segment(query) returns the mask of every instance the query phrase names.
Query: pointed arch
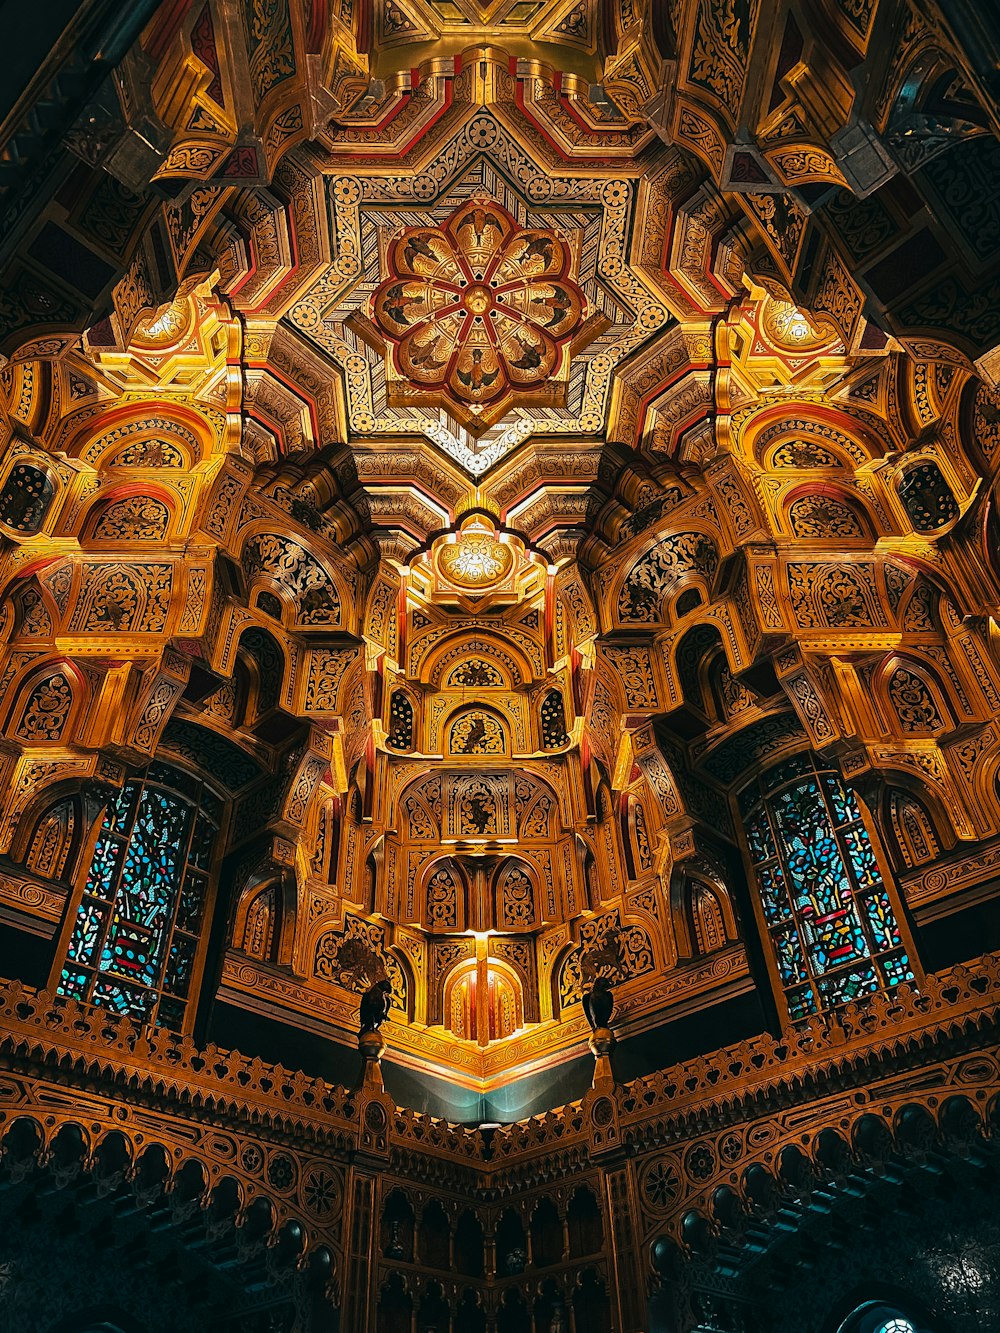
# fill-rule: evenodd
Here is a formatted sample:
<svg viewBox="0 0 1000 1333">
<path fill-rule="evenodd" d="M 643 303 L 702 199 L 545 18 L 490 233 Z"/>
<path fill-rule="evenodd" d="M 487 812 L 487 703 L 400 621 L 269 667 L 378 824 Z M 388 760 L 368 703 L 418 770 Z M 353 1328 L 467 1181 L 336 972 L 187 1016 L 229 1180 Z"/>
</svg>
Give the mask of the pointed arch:
<svg viewBox="0 0 1000 1333">
<path fill-rule="evenodd" d="M 463 868 L 454 858 L 446 856 L 430 862 L 421 872 L 419 899 L 422 905 L 422 914 L 425 927 L 430 931 L 463 931 L 468 928 L 468 885 Z"/>
<path fill-rule="evenodd" d="M 158 544 L 167 540 L 175 520 L 175 498 L 163 487 L 131 484 L 114 488 L 99 498 L 89 509 L 82 526 L 81 544 L 92 546 L 147 544 Z"/>
<path fill-rule="evenodd" d="M 413 749 L 415 744 L 415 714 L 413 704 L 408 692 L 402 689 L 394 689 L 391 694 L 389 702 L 388 728 L 386 736 L 386 743 L 389 748 L 399 751 L 408 751 Z"/>
<path fill-rule="evenodd" d="M 906 775 L 896 771 L 881 793 L 881 800 L 876 803 L 883 840 L 896 867 L 903 872 L 927 864 L 955 846 L 956 838 L 949 819 L 936 795 Z"/>
<path fill-rule="evenodd" d="M 59 744 L 64 735 L 75 735 L 75 724 L 86 707 L 90 692 L 84 677 L 75 664 L 64 658 L 55 658 L 30 666 L 13 687 L 13 701 L 5 715 L 4 732 L 12 738 L 30 746 Z"/>
<path fill-rule="evenodd" d="M 726 947 L 739 938 L 738 925 L 731 897 L 718 866 L 704 862 L 700 857 L 675 867 L 671 887 L 671 905 L 679 956 L 685 958 L 703 957 Z"/>
<path fill-rule="evenodd" d="M 536 872 L 531 864 L 518 857 L 508 857 L 496 870 L 493 881 L 494 913 L 495 928 L 501 931 L 517 931 L 531 928 L 539 923 L 539 895 Z"/>
<path fill-rule="evenodd" d="M 279 882 L 271 879 L 268 883 L 247 888 L 238 903 L 232 943 L 234 948 L 239 949 L 249 957 L 264 962 L 272 962 L 281 936 L 281 915 L 282 901 Z"/>
<path fill-rule="evenodd" d="M 524 997 L 521 979 L 508 964 L 491 957 L 487 960 L 468 960 L 457 965 L 446 977 L 443 992 L 445 1024 L 457 1039 L 476 1042 L 481 1048 L 514 1035 L 524 1024 Z"/>
<path fill-rule="evenodd" d="M 19 827 L 12 848 L 12 859 L 40 877 L 57 880 L 72 880 L 86 831 L 82 802 L 79 793 L 74 792 L 59 795 L 53 799 L 51 793 L 42 809 L 33 811 L 34 817 L 22 834 Z"/>
<path fill-rule="evenodd" d="M 646 542 L 644 551 L 628 565 L 610 589 L 610 605 L 614 606 L 613 622 L 624 625 L 654 625 L 665 620 L 665 600 L 686 585 L 701 587 L 710 597 L 720 560 L 716 539 L 706 532 L 693 530 L 661 536 Z"/>
<path fill-rule="evenodd" d="M 442 799 L 441 774 L 435 772 L 419 774 L 401 790 L 396 807 L 402 813 L 401 832 L 408 840 L 437 842 L 441 835 Z"/>
<path fill-rule="evenodd" d="M 22 455 L 14 458 L 0 482 L 0 529 L 14 538 L 26 538 L 40 532 L 52 508 L 58 488 L 58 479 L 53 471 L 37 462 L 26 459 Z"/>
<path fill-rule="evenodd" d="M 502 678 L 504 688 L 516 688 L 542 676 L 542 664 L 539 650 L 524 631 L 515 639 L 510 629 L 505 633 L 502 627 L 491 628 L 490 636 L 470 634 L 468 627 L 433 638 L 431 629 L 410 644 L 407 674 L 411 680 L 415 678 L 439 688 L 467 663 L 483 662 L 492 678 L 495 672 Z M 497 688 L 491 685 L 479 686 L 457 682 L 447 687 L 460 689 Z"/>
<path fill-rule="evenodd" d="M 637 880 L 653 868 L 653 852 L 645 806 L 634 792 L 624 792 L 619 799 L 619 828 L 627 873 L 630 880 Z"/>
<path fill-rule="evenodd" d="M 566 726 L 566 716 L 564 699 L 561 689 L 552 689 L 546 693 L 540 707 L 539 716 L 541 748 L 548 750 L 560 749 L 568 743 L 569 739 Z"/>
<path fill-rule="evenodd" d="M 951 730 L 958 724 L 946 690 L 937 673 L 923 661 L 918 661 L 912 657 L 893 654 L 880 668 L 877 679 L 879 697 L 890 720 L 894 720 L 904 736 L 934 736 Z"/>
<path fill-rule="evenodd" d="M 818 540 L 839 542 L 873 541 L 877 531 L 865 504 L 855 495 L 842 488 L 819 483 L 795 488 L 786 499 L 784 509 L 784 522 L 790 535 L 801 540 Z"/>
<path fill-rule="evenodd" d="M 256 722 L 280 706 L 288 667 L 285 651 L 275 635 L 263 627 L 250 624 L 239 634 L 238 655 L 249 671 L 249 688 L 245 711 L 246 723 Z"/>
<path fill-rule="evenodd" d="M 340 579 L 302 543 L 257 525 L 243 537 L 240 553 L 240 565 L 249 591 L 262 587 L 275 592 L 283 592 L 292 598 L 296 608 L 295 623 L 298 628 L 324 627 L 341 628 L 345 607 L 354 605 Z"/>
<path fill-rule="evenodd" d="M 13 580 L 5 600 L 5 609 L 10 608 L 12 616 L 7 637 L 13 640 L 43 640 L 52 638 L 61 619 L 59 607 L 35 573 Z"/>
</svg>

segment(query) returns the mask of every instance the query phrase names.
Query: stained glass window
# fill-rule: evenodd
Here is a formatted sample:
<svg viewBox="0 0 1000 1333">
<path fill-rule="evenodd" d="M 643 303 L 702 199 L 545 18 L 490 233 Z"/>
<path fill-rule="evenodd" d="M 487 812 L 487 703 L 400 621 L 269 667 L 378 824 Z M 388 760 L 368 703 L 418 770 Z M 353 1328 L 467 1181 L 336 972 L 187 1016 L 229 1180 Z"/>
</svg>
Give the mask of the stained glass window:
<svg viewBox="0 0 1000 1333">
<path fill-rule="evenodd" d="M 206 896 L 212 854 L 222 812 L 221 801 L 199 783 L 164 765 L 153 763 L 144 777 L 127 781 L 107 809 L 86 882 L 57 991 L 109 1009 L 143 1023 L 152 1023 L 179 1030 L 184 1024 Z"/>
<path fill-rule="evenodd" d="M 856 798 L 835 773 L 818 767 L 810 755 L 800 755 L 774 768 L 741 792 L 740 805 L 763 912 L 790 1018 L 796 1020 L 914 978 L 910 959 Z"/>
<path fill-rule="evenodd" d="M 918 1326 L 912 1318 L 902 1313 L 898 1307 L 888 1305 L 880 1302 L 866 1302 L 838 1327 L 838 1333 L 930 1333 L 922 1321 Z"/>
</svg>

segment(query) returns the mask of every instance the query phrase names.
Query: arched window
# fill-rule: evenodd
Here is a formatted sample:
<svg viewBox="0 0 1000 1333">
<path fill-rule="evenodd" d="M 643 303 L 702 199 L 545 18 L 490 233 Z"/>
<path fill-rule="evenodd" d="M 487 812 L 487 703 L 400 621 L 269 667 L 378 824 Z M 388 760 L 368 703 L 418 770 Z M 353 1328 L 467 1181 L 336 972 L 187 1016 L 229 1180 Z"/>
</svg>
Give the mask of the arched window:
<svg viewBox="0 0 1000 1333">
<path fill-rule="evenodd" d="M 795 1020 L 913 978 L 911 962 L 858 803 L 836 773 L 820 768 L 810 755 L 799 755 L 769 771 L 740 792 L 740 805 L 759 894 L 759 902 L 790 1018 Z"/>
<path fill-rule="evenodd" d="M 72 996 L 142 1022 L 180 1029 L 184 1026 L 207 891 L 212 854 L 223 805 L 203 784 L 162 764 L 153 763 L 143 779 L 129 780 L 109 805 L 84 888 L 57 988 L 59 994 Z"/>
<path fill-rule="evenodd" d="M 909 1311 L 905 1313 L 895 1302 L 866 1301 L 838 1326 L 837 1333 L 932 1333 L 931 1327 L 924 1319 Z"/>
<path fill-rule="evenodd" d="M 888 795 L 887 805 L 890 825 L 903 863 L 908 868 L 924 864 L 935 859 L 940 854 L 941 846 L 932 817 L 920 801 L 908 792 L 893 789 Z"/>
</svg>

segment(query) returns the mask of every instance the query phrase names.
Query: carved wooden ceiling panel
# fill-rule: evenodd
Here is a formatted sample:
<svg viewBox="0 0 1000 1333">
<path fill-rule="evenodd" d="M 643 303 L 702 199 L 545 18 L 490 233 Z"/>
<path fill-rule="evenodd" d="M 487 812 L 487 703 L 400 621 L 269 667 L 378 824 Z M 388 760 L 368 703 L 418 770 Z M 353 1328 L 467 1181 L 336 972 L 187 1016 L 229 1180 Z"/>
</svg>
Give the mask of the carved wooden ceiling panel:
<svg viewBox="0 0 1000 1333">
<path fill-rule="evenodd" d="M 751 770 L 811 747 L 858 780 L 886 770 L 928 795 L 941 827 L 902 805 L 882 832 L 916 874 L 921 851 L 1000 834 L 996 803 L 980 798 L 996 760 L 1000 681 L 984 613 L 996 586 L 981 475 L 996 462 L 996 397 L 937 343 L 918 354 L 868 323 L 851 278 L 824 260 L 829 289 L 809 312 L 790 301 L 791 269 L 808 227 L 796 196 L 721 190 L 696 108 L 737 93 L 744 58 L 689 13 L 678 50 L 696 50 L 673 105 L 648 6 L 580 0 L 401 0 L 373 7 L 274 5 L 229 46 L 223 8 L 210 5 L 166 34 L 151 99 L 178 136 L 156 173 L 175 193 L 115 290 L 115 313 L 77 334 L 41 330 L 0 373 L 9 440 L 0 473 L 0 529 L 6 541 L 1 675 L 10 763 L 0 847 L 51 871 L 39 901 L 51 925 L 79 904 L 86 869 L 52 823 L 36 846 L 34 789 L 99 781 L 112 789 L 155 759 L 219 785 L 234 892 L 222 996 L 342 1040 L 355 1024 L 356 992 L 384 973 L 394 998 L 387 1034 L 396 1058 L 479 1090 L 579 1053 L 587 1033 L 580 991 L 598 972 L 615 979 L 621 1032 L 635 1034 L 755 986 L 745 942 L 752 908 L 730 890 L 742 861 L 733 791 Z M 185 281 L 157 306 L 148 266 L 168 252 Z M 950 544 L 963 523 L 979 525 L 977 555 Z M 242 97 L 255 112 L 242 140 L 230 124 Z M 914 891 L 929 912 L 943 891 L 929 880 Z"/>
</svg>

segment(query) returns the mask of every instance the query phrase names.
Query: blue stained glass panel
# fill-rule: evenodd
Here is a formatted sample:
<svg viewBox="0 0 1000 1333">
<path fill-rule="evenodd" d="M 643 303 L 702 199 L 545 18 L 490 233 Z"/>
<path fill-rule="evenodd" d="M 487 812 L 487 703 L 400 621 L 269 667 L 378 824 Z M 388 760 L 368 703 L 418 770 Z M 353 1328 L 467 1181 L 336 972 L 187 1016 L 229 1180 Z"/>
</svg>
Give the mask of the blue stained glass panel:
<svg viewBox="0 0 1000 1333">
<path fill-rule="evenodd" d="M 141 789 L 141 784 L 130 781 L 125 783 L 109 808 L 106 819 L 106 824 L 110 832 L 125 833 L 130 822 L 135 802 Z"/>
<path fill-rule="evenodd" d="M 185 1009 L 184 1001 L 172 999 L 168 996 L 163 996 L 157 1008 L 156 1023 L 160 1026 L 176 1029 L 182 1027 Z"/>
<path fill-rule="evenodd" d="M 869 895 L 863 902 L 863 908 L 868 918 L 876 945 L 879 950 L 887 950 L 895 948 L 901 945 L 901 935 L 887 894 L 883 889 Z"/>
<path fill-rule="evenodd" d="M 68 946 L 68 959 L 82 967 L 65 966 L 57 990 L 138 1020 L 176 1027 L 183 1025 L 198 945 L 196 932 L 201 922 L 221 803 L 200 785 L 162 764 L 151 765 L 145 781 L 128 781 L 109 805 Z"/>
<path fill-rule="evenodd" d="M 195 828 L 191 846 L 190 861 L 201 870 L 205 870 L 209 868 L 214 840 L 214 828 L 204 816 L 199 815 L 195 822 Z"/>
<path fill-rule="evenodd" d="M 807 1017 L 817 1012 L 818 1008 L 814 994 L 809 986 L 788 992 L 786 997 L 788 1005 L 790 1017 L 794 1020 Z"/>
<path fill-rule="evenodd" d="M 846 1003 L 872 993 L 879 988 L 879 981 L 873 965 L 867 965 L 836 973 L 819 981 L 818 988 L 824 1007 L 832 1007 Z"/>
<path fill-rule="evenodd" d="M 803 932 L 812 960 L 814 973 L 823 974 L 845 964 L 867 956 L 868 952 L 867 944 L 856 913 L 852 906 L 826 915 L 820 918 L 812 918 L 803 914 Z"/>
<path fill-rule="evenodd" d="M 189 869 L 185 876 L 178 902 L 176 917 L 177 928 L 189 931 L 195 931 L 200 921 L 205 893 L 205 877 Z"/>
<path fill-rule="evenodd" d="M 779 786 L 794 776 L 812 771 L 813 765 L 807 755 L 796 755 L 775 768 L 768 771 L 761 780 L 762 790 L 766 793 L 773 791 Z"/>
<path fill-rule="evenodd" d="M 121 984 L 110 978 L 98 974 L 93 988 L 92 997 L 94 1003 L 110 1009 L 117 1014 L 135 1019 L 141 1022 L 145 1019 L 156 997 L 149 992 Z"/>
<path fill-rule="evenodd" d="M 116 839 L 110 839 L 102 835 L 97 844 L 86 884 L 86 892 L 105 898 L 112 898 L 124 847 L 123 843 Z"/>
<path fill-rule="evenodd" d="M 177 935 L 171 945 L 164 988 L 176 995 L 186 996 L 190 982 L 194 956 L 194 940 Z"/>
<path fill-rule="evenodd" d="M 62 970 L 58 989 L 58 993 L 69 996 L 80 998 L 85 998 L 89 978 L 88 974 L 67 967 Z"/>
<path fill-rule="evenodd" d="M 765 815 L 761 813 L 747 821 L 747 835 L 755 862 L 773 858 L 776 854 L 776 849 L 769 825 Z"/>
<path fill-rule="evenodd" d="M 881 882 L 881 877 L 871 843 L 862 825 L 844 830 L 843 836 L 858 884 L 863 888 L 875 885 Z"/>
<path fill-rule="evenodd" d="M 823 786 L 834 822 L 838 825 L 854 821 L 861 817 L 853 794 L 833 774 L 825 774 L 823 781 Z"/>
<path fill-rule="evenodd" d="M 902 936 L 857 799 L 834 772 L 819 769 L 810 755 L 801 755 L 777 766 L 742 792 L 740 802 L 764 917 L 768 925 L 778 973 L 791 1019 L 860 998 L 880 988 L 913 979 L 912 967 L 902 947 Z"/>
<path fill-rule="evenodd" d="M 774 863 L 759 867 L 758 878 L 762 900 L 769 923 L 773 925 L 785 920 L 792 914 L 780 867 Z"/>
</svg>

